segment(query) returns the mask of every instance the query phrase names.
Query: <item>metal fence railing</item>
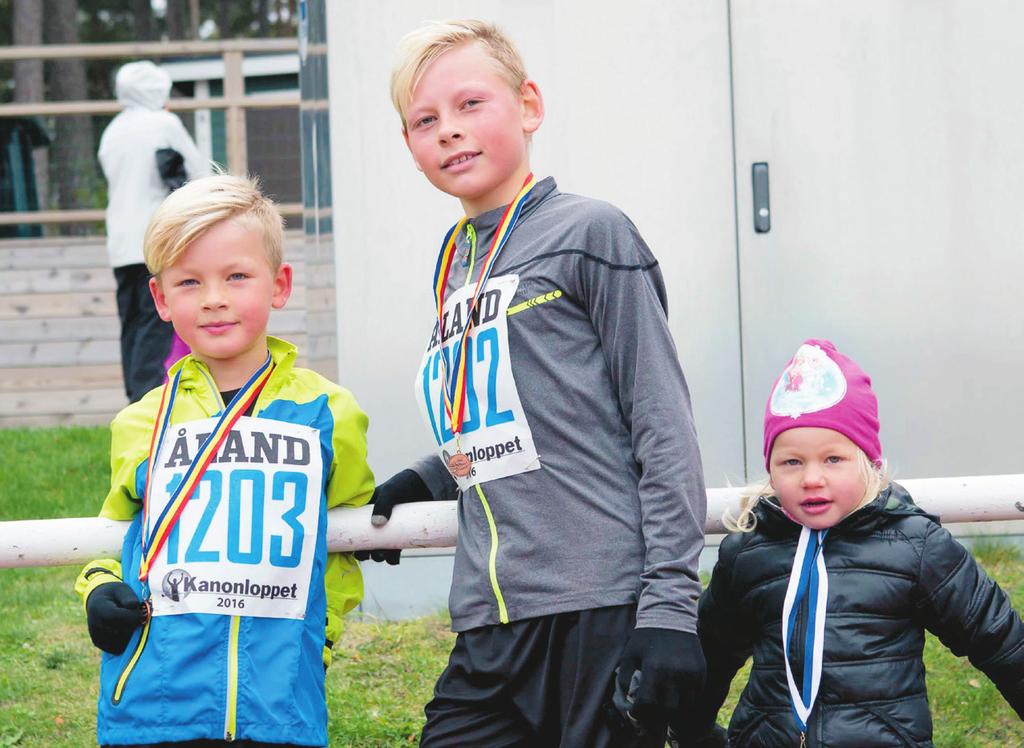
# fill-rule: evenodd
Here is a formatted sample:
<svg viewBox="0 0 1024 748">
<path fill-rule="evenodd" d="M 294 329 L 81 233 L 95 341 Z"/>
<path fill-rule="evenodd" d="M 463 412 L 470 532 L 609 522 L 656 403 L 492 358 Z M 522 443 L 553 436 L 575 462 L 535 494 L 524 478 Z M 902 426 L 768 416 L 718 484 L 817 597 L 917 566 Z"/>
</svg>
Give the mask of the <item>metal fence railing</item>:
<svg viewBox="0 0 1024 748">
<path fill-rule="evenodd" d="M 123 537 L 129 523 L 97 518 L 71 518 L 65 519 L 0 522 L 0 568 L 63 565 L 83 563 L 94 558 L 119 556 Z M 370 519 L 372 506 L 350 509 L 338 508 L 328 512 L 327 544 L 330 551 L 347 551 L 382 548 L 433 548 L 454 546 L 457 534 L 456 501 L 407 503 L 396 508 L 390 521 L 382 527 L 372 526 Z M 944 523 L 1015 520 L 1024 518 L 1024 474 L 1013 475 L 910 479 L 900 481 L 921 508 L 940 517 Z M 739 499 L 739 488 L 708 489 L 706 533 L 724 533 L 721 517 L 726 508 L 736 509 Z"/>
</svg>

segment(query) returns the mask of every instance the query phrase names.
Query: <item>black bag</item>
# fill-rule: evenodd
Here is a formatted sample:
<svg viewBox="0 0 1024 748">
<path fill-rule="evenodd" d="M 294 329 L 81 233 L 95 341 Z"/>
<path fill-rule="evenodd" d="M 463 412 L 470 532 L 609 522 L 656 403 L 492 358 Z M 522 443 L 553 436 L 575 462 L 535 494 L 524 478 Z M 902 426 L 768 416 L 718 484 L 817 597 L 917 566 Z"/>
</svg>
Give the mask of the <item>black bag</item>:
<svg viewBox="0 0 1024 748">
<path fill-rule="evenodd" d="M 187 180 L 183 156 L 173 148 L 162 148 L 156 150 L 156 162 L 158 171 L 162 181 L 170 193 L 183 186 Z"/>
</svg>

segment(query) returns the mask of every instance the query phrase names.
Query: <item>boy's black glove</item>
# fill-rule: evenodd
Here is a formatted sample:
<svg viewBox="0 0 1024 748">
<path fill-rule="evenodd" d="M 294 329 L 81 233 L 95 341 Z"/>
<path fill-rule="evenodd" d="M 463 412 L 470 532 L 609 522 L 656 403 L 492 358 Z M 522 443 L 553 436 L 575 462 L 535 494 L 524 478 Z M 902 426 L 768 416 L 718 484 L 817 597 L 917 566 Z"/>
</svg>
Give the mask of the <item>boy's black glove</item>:
<svg viewBox="0 0 1024 748">
<path fill-rule="evenodd" d="M 637 628 L 632 632 L 621 657 L 616 679 L 613 703 L 617 710 L 639 729 L 653 732 L 663 729 L 671 716 L 695 701 L 705 685 L 706 665 L 698 636 L 693 633 L 657 628 Z"/>
<path fill-rule="evenodd" d="M 145 622 L 146 616 L 145 607 L 131 587 L 123 582 L 110 582 L 98 586 L 89 594 L 86 605 L 87 623 L 91 640 L 96 647 L 111 654 L 119 655 L 124 652 L 135 630 Z"/>
<path fill-rule="evenodd" d="M 433 498 L 427 486 L 414 470 L 406 469 L 393 476 L 382 484 L 376 487 L 370 501 L 373 506 L 371 521 L 374 526 L 383 526 L 390 518 L 394 507 L 400 504 L 421 501 L 429 501 Z M 371 560 L 396 565 L 400 563 L 401 549 L 378 549 L 374 550 L 354 551 L 355 559 L 362 561 Z"/>
</svg>

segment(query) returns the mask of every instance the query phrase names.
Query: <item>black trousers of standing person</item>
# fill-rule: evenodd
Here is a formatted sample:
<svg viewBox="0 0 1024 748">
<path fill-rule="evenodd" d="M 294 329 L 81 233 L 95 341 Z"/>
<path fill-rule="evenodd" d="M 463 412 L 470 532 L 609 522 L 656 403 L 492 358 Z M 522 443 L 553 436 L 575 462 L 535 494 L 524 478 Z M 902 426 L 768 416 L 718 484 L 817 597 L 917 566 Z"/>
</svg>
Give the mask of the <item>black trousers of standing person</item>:
<svg viewBox="0 0 1024 748">
<path fill-rule="evenodd" d="M 469 630 L 459 634 L 447 666 L 436 684 L 434 696 L 425 709 L 427 720 L 421 739 L 421 748 L 630 748 L 664 748 L 666 731 L 642 737 L 608 719 L 607 708 L 611 700 L 613 676 L 628 637 L 634 626 L 636 605 L 625 605 L 558 614 Z"/>
<path fill-rule="evenodd" d="M 150 293 L 148 283 L 150 275 L 145 265 L 140 263 L 113 268 L 117 286 L 116 298 L 121 327 L 121 361 L 126 394 L 131 402 L 139 400 L 150 390 L 163 382 L 165 375 L 164 363 L 170 351 L 173 337 L 173 328 L 171 324 L 160 319 Z"/>
</svg>

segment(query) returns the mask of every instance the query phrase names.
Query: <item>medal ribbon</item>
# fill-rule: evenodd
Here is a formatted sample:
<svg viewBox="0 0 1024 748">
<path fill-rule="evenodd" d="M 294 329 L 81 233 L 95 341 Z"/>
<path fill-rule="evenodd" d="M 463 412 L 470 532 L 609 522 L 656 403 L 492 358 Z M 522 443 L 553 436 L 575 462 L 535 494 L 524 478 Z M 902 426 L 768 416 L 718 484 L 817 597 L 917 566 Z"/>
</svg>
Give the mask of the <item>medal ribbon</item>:
<svg viewBox="0 0 1024 748">
<path fill-rule="evenodd" d="M 256 399 L 273 371 L 273 363 L 268 352 L 267 359 L 226 406 L 211 434 L 206 438 L 159 516 L 151 524 L 149 514 L 150 490 L 161 445 L 168 429 L 182 369 L 178 370 L 173 380 L 165 384 L 151 439 L 143 509 L 143 544 L 139 575 L 140 581 L 146 581 L 151 566 L 196 488 L 209 464 L 237 421 Z"/>
<path fill-rule="evenodd" d="M 828 591 L 828 579 L 822 546 L 828 531 L 803 527 L 799 539 L 785 599 L 782 620 L 782 639 L 786 674 L 794 718 L 801 732 L 806 732 L 808 720 L 819 690 L 822 666 L 826 610 Z M 790 642 L 793 636 L 795 624 L 802 608 L 806 608 L 804 641 L 794 643 L 803 648 L 803 672 L 799 688 L 795 681 L 790 662 Z"/>
<path fill-rule="evenodd" d="M 536 182 L 531 172 L 526 178 L 517 196 L 507 207 L 499 223 L 487 254 L 467 312 L 466 323 L 452 352 L 450 368 L 447 359 L 443 354 L 441 359 L 444 375 L 442 389 L 445 407 L 454 434 L 460 434 L 464 418 L 465 400 L 467 381 L 466 377 L 467 361 L 464 355 L 476 305 L 497 258 L 511 234 L 520 215 L 525 201 Z M 469 218 L 464 216 L 445 236 L 434 273 L 434 291 L 438 316 L 439 334 L 443 335 L 443 309 L 444 295 L 449 275 L 456 253 L 456 239 Z"/>
</svg>

